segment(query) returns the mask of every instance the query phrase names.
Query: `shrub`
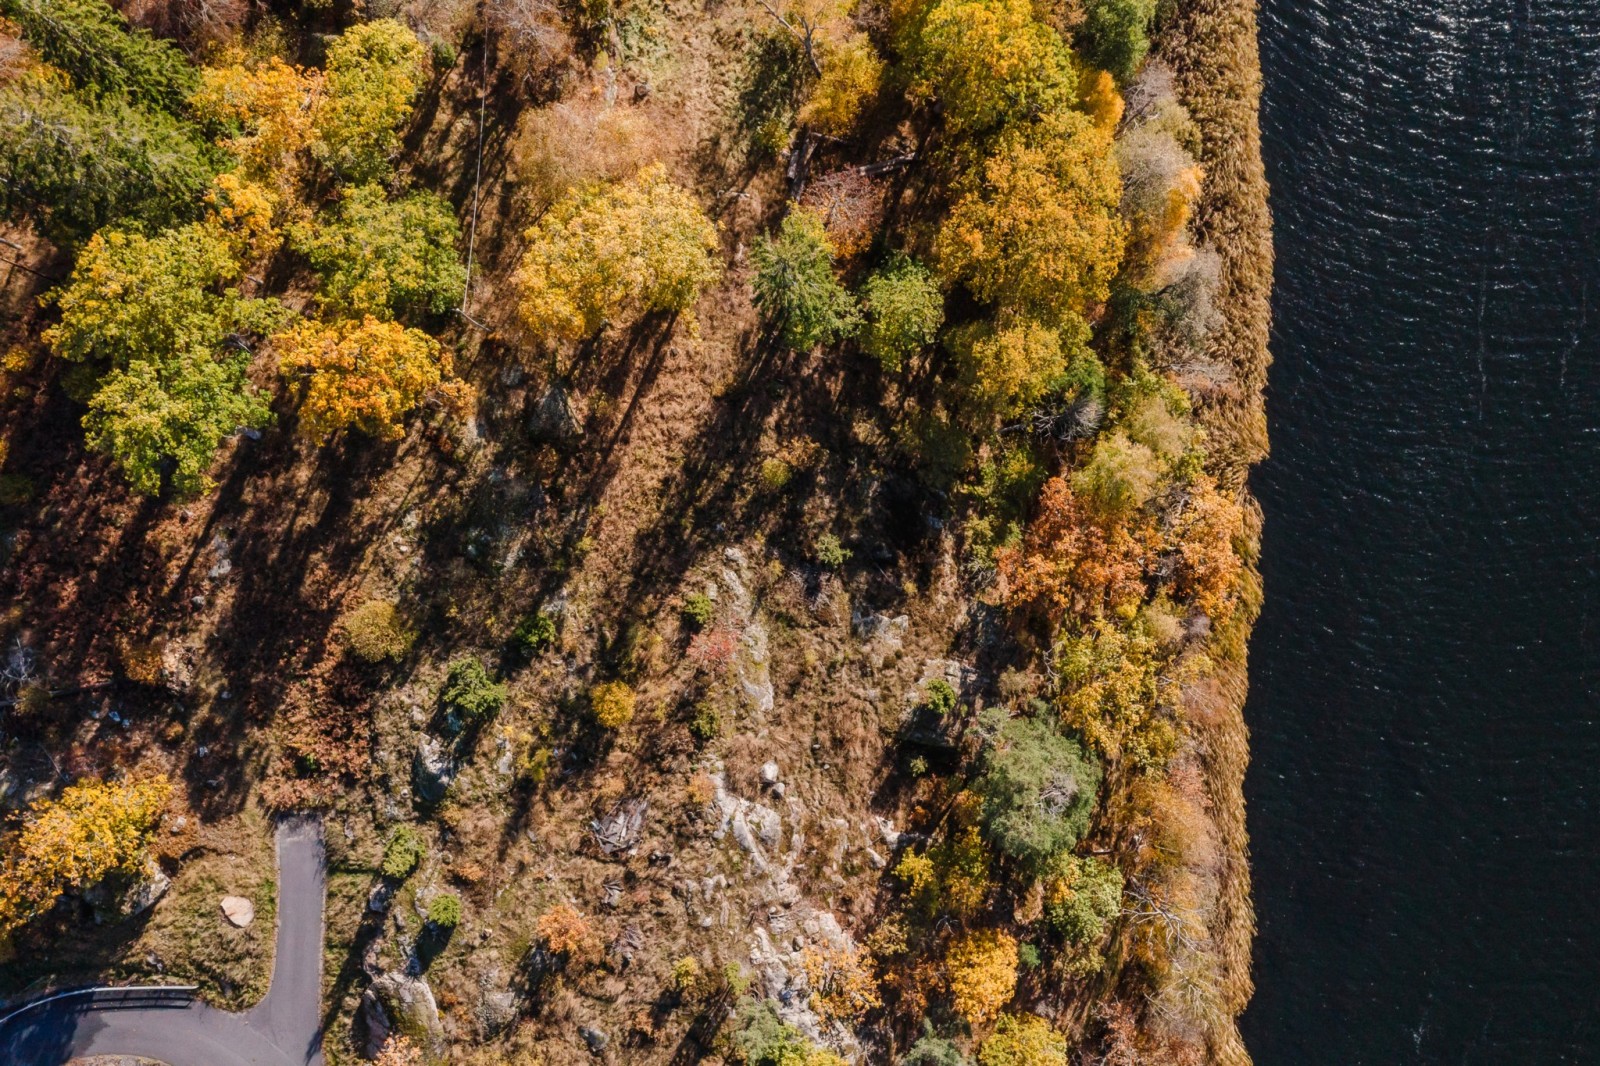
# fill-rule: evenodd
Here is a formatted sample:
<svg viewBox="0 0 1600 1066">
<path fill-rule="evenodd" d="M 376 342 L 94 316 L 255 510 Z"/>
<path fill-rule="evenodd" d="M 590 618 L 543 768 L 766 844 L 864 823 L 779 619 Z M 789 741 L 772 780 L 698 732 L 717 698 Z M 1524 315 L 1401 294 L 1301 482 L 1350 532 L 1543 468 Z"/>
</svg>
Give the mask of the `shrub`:
<svg viewBox="0 0 1600 1066">
<path fill-rule="evenodd" d="M 898 1062 L 898 1066 L 972 1066 L 970 1058 L 963 1054 L 955 1042 L 936 1035 L 930 1022 L 924 1020 L 924 1033 Z"/>
<path fill-rule="evenodd" d="M 1018 950 L 1020 966 L 1024 971 L 1032 971 L 1042 965 L 1042 956 L 1037 946 L 1031 943 L 1024 943 L 1019 944 Z"/>
<path fill-rule="evenodd" d="M 936 678 L 929 681 L 925 686 L 922 706 L 941 717 L 947 715 L 956 708 L 958 701 L 958 692 L 944 678 Z"/>
<path fill-rule="evenodd" d="M 952 827 L 946 836 L 921 853 L 907 850 L 892 872 L 905 882 L 911 904 L 923 917 L 931 918 L 945 911 L 962 918 L 976 914 L 987 899 L 992 887 L 990 876 L 990 859 L 977 825 L 957 824 Z"/>
<path fill-rule="evenodd" d="M 450 666 L 441 698 L 446 707 L 461 714 L 468 721 L 475 722 L 487 720 L 500 711 L 508 696 L 506 685 L 493 681 L 482 661 L 474 657 L 464 657 L 454 661 Z"/>
<path fill-rule="evenodd" d="M 596 685 L 591 694 L 591 705 L 596 722 L 605 729 L 620 729 L 631 721 L 635 711 L 636 696 L 632 688 L 619 680 Z"/>
<path fill-rule="evenodd" d="M 755 301 L 769 321 L 777 325 L 779 341 L 788 348 L 803 351 L 838 340 L 852 332 L 858 322 L 854 302 L 835 277 L 832 264 L 834 253 L 821 218 L 813 211 L 796 207 L 783 219 L 776 237 L 761 236 L 753 249 Z"/>
<path fill-rule="evenodd" d="M 525 750 L 517 765 L 518 776 L 535 786 L 541 785 L 548 775 L 550 762 L 553 756 L 553 750 L 547 746 L 537 746 L 530 743 Z"/>
<path fill-rule="evenodd" d="M 529 246 L 519 266 L 520 314 L 527 327 L 546 341 L 576 341 L 596 335 L 607 322 L 627 324 L 653 312 L 689 312 L 702 290 L 721 275 L 717 231 L 688 192 L 669 181 L 661 165 L 648 166 L 633 178 L 607 186 L 594 186 L 566 196 L 527 232 Z"/>
<path fill-rule="evenodd" d="M 851 551 L 843 547 L 838 537 L 831 534 L 824 534 L 817 538 L 814 545 L 814 557 L 819 564 L 830 569 L 836 569 L 844 565 L 853 556 Z"/>
<path fill-rule="evenodd" d="M 456 246 L 460 236 L 456 218 L 448 203 L 432 192 L 417 192 L 391 202 L 380 185 L 366 184 L 347 190 L 332 213 L 293 229 L 293 243 L 319 275 L 319 301 L 324 310 L 341 316 L 391 318 L 408 314 L 443 313 L 459 303 L 465 282 L 465 269 L 457 257 Z"/>
<path fill-rule="evenodd" d="M 936 265 L 947 280 L 964 282 L 980 301 L 998 306 L 1048 328 L 1062 326 L 1106 298 L 1123 253 L 1127 227 L 1117 213 L 1122 192 L 1109 134 L 1078 111 L 1052 113 L 1001 136 L 993 153 L 956 183 L 956 200 L 936 236 Z"/>
<path fill-rule="evenodd" d="M 674 962 L 671 970 L 670 981 L 671 987 L 680 994 L 687 997 L 693 997 L 701 990 L 706 977 L 698 961 L 693 956 L 682 956 Z"/>
<path fill-rule="evenodd" d="M 983 831 L 1001 852 L 1036 870 L 1077 843 L 1087 831 L 1102 773 L 1097 762 L 1083 751 L 1079 743 L 1058 733 L 1051 723 L 1041 718 L 1021 717 L 1000 720 L 984 756 L 984 770 L 973 787 L 982 800 Z M 995 728 L 998 715 L 991 713 L 988 724 Z"/>
<path fill-rule="evenodd" d="M 1078 34 L 1079 43 L 1086 57 L 1093 63 L 1111 73 L 1120 82 L 1126 83 L 1134 77 L 1149 48 L 1148 30 L 1156 5 L 1156 0 L 1087 0 L 1085 20 Z"/>
<path fill-rule="evenodd" d="M 1043 883 L 1046 920 L 1068 944 L 1078 947 L 1089 947 L 1101 939 L 1107 923 L 1120 912 L 1124 877 L 1117 868 L 1098 858 L 1061 855 L 1053 864 Z"/>
<path fill-rule="evenodd" d="M 701 700 L 694 705 L 694 712 L 688 726 L 690 733 L 701 743 L 707 742 L 721 735 L 723 726 L 722 715 L 718 708 L 708 700 Z"/>
<path fill-rule="evenodd" d="M 1006 1014 L 1000 1017 L 994 1032 L 983 1043 L 978 1052 L 978 1066 L 1069 1066 L 1069 1045 L 1065 1036 L 1053 1030 L 1045 1020 L 1035 1015 L 1021 1016 Z"/>
<path fill-rule="evenodd" d="M 880 1004 L 870 956 L 856 947 L 840 948 L 823 945 L 806 947 L 802 954 L 802 962 L 811 992 L 811 1005 L 823 1019 L 853 1023 Z"/>
<path fill-rule="evenodd" d="M 789 484 L 793 476 L 793 466 L 782 458 L 770 457 L 763 460 L 759 470 L 758 477 L 763 489 L 770 492 L 780 492 Z"/>
<path fill-rule="evenodd" d="M 1089 348 L 1090 330 L 1085 320 L 1075 315 L 1067 315 L 1058 328 L 1049 328 L 1028 320 L 1004 320 L 998 325 L 982 323 L 953 332 L 950 345 L 961 374 L 961 382 L 969 408 L 982 418 L 1007 418 L 1040 404 L 1048 395 L 1069 387 L 1068 371 L 1074 361 L 1095 360 Z"/>
<path fill-rule="evenodd" d="M 982 1025 L 993 1019 L 1014 994 L 1019 958 L 1016 941 L 1008 934 L 994 930 L 976 930 L 962 935 L 952 945 L 944 961 L 955 1012 L 972 1026 Z"/>
<path fill-rule="evenodd" d="M 399 131 L 410 119 L 413 100 L 421 88 L 424 78 L 425 52 L 413 31 L 394 19 L 380 19 L 354 25 L 329 45 L 326 64 L 326 94 L 315 113 L 315 155 L 345 182 L 358 183 L 386 180 L 392 169 L 392 160 L 400 146 Z"/>
<path fill-rule="evenodd" d="M 415 828 L 409 825 L 400 825 L 393 833 L 386 844 L 380 867 L 385 876 L 397 879 L 408 877 L 420 864 L 426 853 L 425 844 Z"/>
<path fill-rule="evenodd" d="M 815 1047 L 794 1027 L 781 1020 L 772 1001 L 746 998 L 739 1002 L 736 1017 L 737 1028 L 732 1040 L 735 1052 L 746 1066 L 845 1066 L 844 1061 L 832 1052 Z"/>
<path fill-rule="evenodd" d="M 695 593 L 686 597 L 682 611 L 684 619 L 690 624 L 697 628 L 703 628 L 712 621 L 715 615 L 715 603 L 706 593 Z"/>
<path fill-rule="evenodd" d="M 538 612 L 519 621 L 513 632 L 512 639 L 515 645 L 524 652 L 530 654 L 539 652 L 553 644 L 557 636 L 557 624 L 555 618 L 545 612 Z"/>
<path fill-rule="evenodd" d="M 433 897 L 429 902 L 426 913 L 428 922 L 444 930 L 453 930 L 459 923 L 462 916 L 462 903 L 460 897 L 453 893 L 441 893 Z"/>
<path fill-rule="evenodd" d="M 944 320 L 944 300 L 931 274 L 924 266 L 904 256 L 898 256 L 868 279 L 862 291 L 865 320 L 861 341 L 864 350 L 877 359 L 887 369 L 897 369 L 909 358 L 934 341 Z"/>
<path fill-rule="evenodd" d="M 593 954 L 596 947 L 594 934 L 588 921 L 582 913 L 568 904 L 563 903 L 555 905 L 540 915 L 536 923 L 536 933 L 550 951 L 574 961 L 585 960 Z"/>
<path fill-rule="evenodd" d="M 375 663 L 385 660 L 401 660 L 409 651 L 417 635 L 405 623 L 396 605 L 392 601 L 374 598 L 366 601 L 344 615 L 340 622 L 346 646 L 352 654 L 364 662 Z"/>
</svg>

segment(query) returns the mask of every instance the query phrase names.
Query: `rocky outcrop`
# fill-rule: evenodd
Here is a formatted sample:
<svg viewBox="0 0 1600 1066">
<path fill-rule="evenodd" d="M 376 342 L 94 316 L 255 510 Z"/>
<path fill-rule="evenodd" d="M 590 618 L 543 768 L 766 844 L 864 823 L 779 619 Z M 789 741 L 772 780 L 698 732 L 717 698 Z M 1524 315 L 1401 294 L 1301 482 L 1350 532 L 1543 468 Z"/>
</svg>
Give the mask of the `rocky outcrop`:
<svg viewBox="0 0 1600 1066">
<path fill-rule="evenodd" d="M 431 1062 L 442 1057 L 446 1049 L 443 1027 L 431 988 L 423 978 L 390 971 L 377 977 L 363 993 L 359 1014 L 366 1032 L 365 1054 L 373 1059 L 393 1032 L 405 1035 Z"/>
</svg>

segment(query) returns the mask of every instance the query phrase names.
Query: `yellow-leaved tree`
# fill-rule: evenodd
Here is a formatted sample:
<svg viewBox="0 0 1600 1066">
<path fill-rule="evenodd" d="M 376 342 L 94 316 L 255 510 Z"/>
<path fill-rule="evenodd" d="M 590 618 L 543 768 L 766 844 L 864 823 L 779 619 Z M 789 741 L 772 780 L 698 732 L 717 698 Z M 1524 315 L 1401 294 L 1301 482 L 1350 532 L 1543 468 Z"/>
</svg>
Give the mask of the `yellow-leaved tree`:
<svg viewBox="0 0 1600 1066">
<path fill-rule="evenodd" d="M 1079 111 L 1060 111 L 1010 129 L 1000 138 L 993 153 L 957 184 L 957 200 L 936 237 L 937 264 L 947 280 L 963 282 L 979 300 L 1052 328 L 1064 324 L 1106 299 L 1124 250 L 1126 228 L 1117 211 L 1122 192 L 1109 133 Z"/>
<path fill-rule="evenodd" d="M 0 862 L 0 939 L 49 909 L 62 893 L 91 886 L 115 871 L 137 876 L 146 863 L 146 846 L 170 794 L 170 785 L 163 775 L 123 782 L 86 781 L 66 788 L 58 798 L 34 803 L 20 832 L 5 844 Z"/>
<path fill-rule="evenodd" d="M 315 137 L 314 119 L 324 97 L 325 81 L 322 72 L 293 66 L 274 56 L 256 62 L 236 48 L 223 54 L 219 62 L 201 70 L 201 84 L 190 103 L 198 117 L 234 131 L 220 143 L 238 159 L 245 175 L 289 195 L 297 188 L 303 176 L 304 154 Z"/>
<path fill-rule="evenodd" d="M 1031 0 L 940 0 L 930 5 L 906 4 L 899 16 L 898 34 L 914 68 L 913 91 L 922 96 L 936 96 L 943 105 L 946 128 L 959 139 L 990 134 L 1010 124 L 1071 107 L 1078 102 L 1078 72 L 1068 47 L 1055 30 L 1037 18 Z"/>
<path fill-rule="evenodd" d="M 353 26 L 329 45 L 326 65 L 325 96 L 313 112 L 313 153 L 341 179 L 355 184 L 387 178 L 400 145 L 400 130 L 410 118 L 413 102 L 425 79 L 425 54 L 419 39 L 405 24 L 392 19 L 380 19 Z"/>
<path fill-rule="evenodd" d="M 305 396 L 300 412 L 300 425 L 304 434 L 319 444 L 338 431 L 352 426 L 376 437 L 393 439 L 402 435 L 401 418 L 431 391 L 442 386 L 460 390 L 459 383 L 445 381 L 454 369 L 450 352 L 426 333 L 367 315 L 358 321 L 346 320 L 331 325 L 304 319 L 275 338 L 282 374 L 304 382 Z"/>
<path fill-rule="evenodd" d="M 1019 961 L 1017 942 L 1008 934 L 995 930 L 975 930 L 963 935 L 953 943 L 946 957 L 946 971 L 955 1012 L 971 1025 L 982 1025 L 993 1019 L 1014 995 Z"/>
<path fill-rule="evenodd" d="M 668 179 L 662 165 L 654 164 L 627 181 L 580 190 L 562 199 L 527 232 L 529 244 L 517 274 L 522 319 L 535 334 L 549 341 L 581 340 L 597 334 L 607 322 L 628 323 L 652 312 L 689 312 L 701 291 L 722 273 L 716 229 L 688 192 Z"/>
</svg>

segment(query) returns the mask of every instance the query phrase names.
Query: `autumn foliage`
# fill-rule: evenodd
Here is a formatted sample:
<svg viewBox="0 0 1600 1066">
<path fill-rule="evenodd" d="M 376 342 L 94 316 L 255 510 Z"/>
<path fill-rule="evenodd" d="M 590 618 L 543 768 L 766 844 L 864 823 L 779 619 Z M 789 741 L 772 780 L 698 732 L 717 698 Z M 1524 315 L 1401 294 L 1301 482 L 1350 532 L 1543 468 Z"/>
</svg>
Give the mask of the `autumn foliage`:
<svg viewBox="0 0 1600 1066">
<path fill-rule="evenodd" d="M 971 1025 L 983 1025 L 994 1019 L 1014 995 L 1019 961 L 1017 942 L 1008 934 L 995 930 L 977 930 L 962 935 L 951 946 L 945 960 L 946 972 L 955 1011 Z"/>
<path fill-rule="evenodd" d="M 305 320 L 275 338 L 282 373 L 304 383 L 305 397 L 300 412 L 300 427 L 306 436 L 320 444 L 342 429 L 355 428 L 382 439 L 401 436 L 401 418 L 430 391 L 440 386 L 453 369 L 450 353 L 425 332 L 367 316 L 359 321 L 345 321 L 331 325 Z"/>
<path fill-rule="evenodd" d="M 597 334 L 609 322 L 627 324 L 651 312 L 684 312 L 691 309 L 700 292 L 721 275 L 717 231 L 688 192 L 670 181 L 661 165 L 651 165 L 631 179 L 570 194 L 551 209 L 526 233 L 529 244 L 517 275 L 522 320 L 534 334 L 549 341 L 577 341 Z"/>
<path fill-rule="evenodd" d="M 1091 618 L 1137 604 L 1146 592 L 1143 577 L 1151 546 L 1149 531 L 1122 524 L 1105 525 L 1091 516 L 1065 479 L 1053 478 L 1043 487 L 1036 516 L 1028 525 L 1021 544 L 997 552 L 999 599 L 1008 606 L 1057 625 L 1070 614 Z"/>
<path fill-rule="evenodd" d="M 20 833 L 7 842 L 0 864 L 0 938 L 48 910 L 62 893 L 89 887 L 115 871 L 134 876 L 142 872 L 146 858 L 145 848 L 171 792 L 166 778 L 161 776 L 120 782 L 86 781 L 66 788 L 57 799 L 35 802 Z"/>
</svg>

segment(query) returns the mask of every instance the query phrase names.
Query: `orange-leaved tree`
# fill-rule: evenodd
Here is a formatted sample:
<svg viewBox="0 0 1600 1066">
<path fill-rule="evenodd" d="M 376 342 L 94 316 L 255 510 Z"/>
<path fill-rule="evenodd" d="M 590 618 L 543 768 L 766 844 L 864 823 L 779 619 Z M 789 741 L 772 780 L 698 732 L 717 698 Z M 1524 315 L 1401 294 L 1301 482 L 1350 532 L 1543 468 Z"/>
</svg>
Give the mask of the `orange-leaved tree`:
<svg viewBox="0 0 1600 1066">
<path fill-rule="evenodd" d="M 1134 520 L 1105 523 L 1093 516 L 1064 479 L 1054 478 L 1044 484 L 1035 518 L 1028 524 L 1021 543 L 997 552 L 999 600 L 1006 606 L 1056 625 L 1070 614 L 1091 618 L 1135 605 L 1145 596 L 1144 571 L 1153 547 L 1153 535 L 1146 524 Z"/>
<path fill-rule="evenodd" d="M 393 439 L 402 435 L 400 419 L 432 390 L 445 386 L 458 393 L 465 386 L 445 380 L 454 368 L 449 351 L 424 332 L 367 315 L 359 321 L 349 320 L 330 325 L 306 319 L 275 337 L 282 374 L 304 381 L 305 392 L 300 425 L 306 436 L 320 443 L 342 428 L 354 427 L 374 436 Z"/>
<path fill-rule="evenodd" d="M 58 798 L 34 803 L 20 832 L 5 845 L 0 863 L 0 939 L 49 909 L 63 892 L 89 887 L 115 871 L 137 876 L 146 862 L 146 846 L 171 792 L 166 777 L 158 776 L 121 782 L 85 781 L 66 788 Z"/>
</svg>

